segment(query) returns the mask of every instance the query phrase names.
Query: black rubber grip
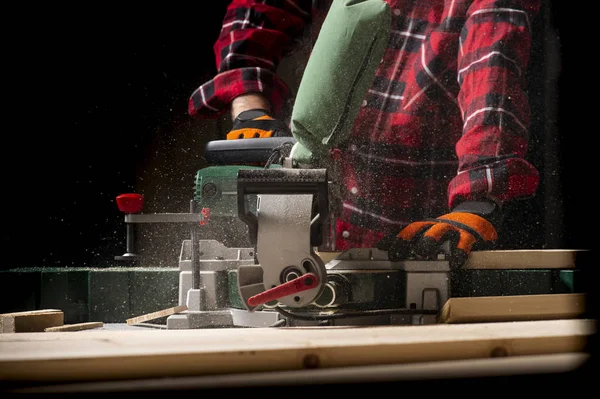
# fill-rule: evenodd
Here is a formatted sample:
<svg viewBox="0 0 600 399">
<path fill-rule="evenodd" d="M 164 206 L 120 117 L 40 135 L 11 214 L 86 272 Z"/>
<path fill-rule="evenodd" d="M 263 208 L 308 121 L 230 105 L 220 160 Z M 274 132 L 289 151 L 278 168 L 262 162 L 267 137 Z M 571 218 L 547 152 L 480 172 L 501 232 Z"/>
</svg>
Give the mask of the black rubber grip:
<svg viewBox="0 0 600 399">
<path fill-rule="evenodd" d="M 245 139 L 231 140 L 216 140 L 208 142 L 205 147 L 204 156 L 207 162 L 212 165 L 252 164 L 261 164 L 266 163 L 273 151 L 275 149 L 286 143 L 296 144 L 296 140 L 291 137 L 272 137 L 268 138 Z"/>
</svg>

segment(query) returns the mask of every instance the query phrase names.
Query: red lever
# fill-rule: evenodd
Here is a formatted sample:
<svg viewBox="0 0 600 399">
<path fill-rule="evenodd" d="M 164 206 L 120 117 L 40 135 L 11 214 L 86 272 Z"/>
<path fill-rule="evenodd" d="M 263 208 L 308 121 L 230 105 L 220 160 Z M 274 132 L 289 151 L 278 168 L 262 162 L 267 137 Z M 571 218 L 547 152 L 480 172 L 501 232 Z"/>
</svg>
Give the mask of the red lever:
<svg viewBox="0 0 600 399">
<path fill-rule="evenodd" d="M 138 213 L 142 211 L 143 207 L 144 199 L 143 195 L 139 194 L 131 193 L 123 194 L 116 197 L 117 206 L 122 212 L 127 213 Z"/>
<path fill-rule="evenodd" d="M 312 273 L 308 273 L 299 277 L 280 285 L 253 296 L 248 299 L 248 305 L 255 307 L 262 304 L 270 302 L 279 298 L 301 292 L 316 287 L 319 282 L 317 276 Z"/>
</svg>

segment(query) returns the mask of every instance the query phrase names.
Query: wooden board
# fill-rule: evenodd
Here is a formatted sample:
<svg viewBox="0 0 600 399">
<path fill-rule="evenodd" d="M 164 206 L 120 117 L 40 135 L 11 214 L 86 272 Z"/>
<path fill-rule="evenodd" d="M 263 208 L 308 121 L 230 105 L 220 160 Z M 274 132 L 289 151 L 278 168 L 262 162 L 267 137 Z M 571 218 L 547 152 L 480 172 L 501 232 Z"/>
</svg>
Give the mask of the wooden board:
<svg viewBox="0 0 600 399">
<path fill-rule="evenodd" d="M 546 249 L 548 250 L 498 250 L 476 251 L 472 251 L 462 267 L 468 269 L 575 269 L 577 257 L 588 250 Z M 316 254 L 322 258 L 325 264 L 342 254 L 344 252 L 317 252 Z"/>
<path fill-rule="evenodd" d="M 586 250 L 546 249 L 548 250 L 509 250 L 475 251 L 471 252 L 463 267 L 467 269 L 571 269 L 576 268 L 576 263 L 577 257 Z"/>
<path fill-rule="evenodd" d="M 126 322 L 128 325 L 132 325 L 152 320 L 171 315 L 182 312 L 188 309 L 186 305 L 181 305 L 165 309 L 136 317 L 127 319 Z"/>
<path fill-rule="evenodd" d="M 85 322 L 83 323 L 69 324 L 61 326 L 51 327 L 45 328 L 44 332 L 52 332 L 73 331 L 79 331 L 86 330 L 103 327 L 105 323 L 101 322 Z"/>
<path fill-rule="evenodd" d="M 332 251 L 324 252 L 320 252 L 318 251 L 314 253 L 321 258 L 325 264 L 326 264 L 337 257 L 343 253 L 344 252 L 334 252 L 336 251 L 330 252 Z"/>
<path fill-rule="evenodd" d="M 0 333 L 36 332 L 43 332 L 45 328 L 64 325 L 64 314 L 62 311 L 54 309 L 41 309 L 43 310 L 26 311 L 0 314 Z"/>
<path fill-rule="evenodd" d="M 535 320 L 566 319 L 581 317 L 586 312 L 586 298 L 584 294 L 549 294 L 543 295 L 501 296 L 477 297 L 451 298 L 443 306 L 440 316 L 440 323 L 462 323 Z"/>
<path fill-rule="evenodd" d="M 97 330 L 83 331 L 76 334 L 65 332 L 0 335 L 0 381 L 82 381 L 185 376 L 213 375 L 246 372 L 259 372 L 354 366 L 388 365 L 451 360 L 478 359 L 504 355 L 511 356 L 584 352 L 588 337 L 595 332 L 596 320 L 577 319 L 497 323 L 331 328 L 322 327 L 282 328 L 236 328 L 189 330 Z"/>
</svg>

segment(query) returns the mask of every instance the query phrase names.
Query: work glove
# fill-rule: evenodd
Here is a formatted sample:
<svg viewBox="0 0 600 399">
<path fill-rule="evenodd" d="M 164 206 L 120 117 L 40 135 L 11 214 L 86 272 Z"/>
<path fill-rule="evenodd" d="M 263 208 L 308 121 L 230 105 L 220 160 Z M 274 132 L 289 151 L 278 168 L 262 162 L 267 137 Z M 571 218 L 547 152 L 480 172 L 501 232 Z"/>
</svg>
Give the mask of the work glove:
<svg viewBox="0 0 600 399">
<path fill-rule="evenodd" d="M 234 120 L 231 131 L 227 135 L 227 139 L 232 140 L 252 138 L 285 137 L 292 137 L 290 129 L 285 123 L 270 116 L 266 110 L 260 109 L 253 109 L 241 112 Z"/>
<path fill-rule="evenodd" d="M 488 249 L 493 247 L 498 238 L 497 230 L 501 222 L 501 213 L 497 204 L 491 201 L 469 201 L 461 204 L 448 213 L 434 219 L 425 220 L 411 223 L 405 227 L 398 233 L 383 238 L 377 245 L 377 249 L 386 250 L 391 261 L 405 260 L 412 258 L 435 260 L 439 254 L 443 253 L 453 269 L 463 265 L 471 251 L 475 249 Z"/>
</svg>

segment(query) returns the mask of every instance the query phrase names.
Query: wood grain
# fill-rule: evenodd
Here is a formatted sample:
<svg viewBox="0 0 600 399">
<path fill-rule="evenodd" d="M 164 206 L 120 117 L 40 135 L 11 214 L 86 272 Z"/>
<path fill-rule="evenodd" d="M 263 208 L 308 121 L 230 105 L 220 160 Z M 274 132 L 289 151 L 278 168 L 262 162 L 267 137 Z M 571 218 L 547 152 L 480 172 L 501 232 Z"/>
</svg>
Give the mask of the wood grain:
<svg viewBox="0 0 600 399">
<path fill-rule="evenodd" d="M 491 323 L 332 328 L 236 328 L 189 330 L 89 330 L 75 334 L 67 332 L 0 335 L 0 380 L 71 381 L 211 375 L 245 372 L 263 372 L 267 371 L 414 363 L 419 362 L 489 358 L 499 356 L 536 355 L 584 352 L 588 336 L 594 333 L 596 324 L 593 320 L 576 319 Z"/>
<path fill-rule="evenodd" d="M 582 317 L 586 310 L 586 301 L 585 294 L 549 294 L 543 295 L 501 296 L 477 297 L 450 298 L 441 309 L 439 322 L 444 323 L 463 323 L 536 320 L 567 319 Z"/>
<path fill-rule="evenodd" d="M 577 267 L 576 260 L 581 254 L 588 251 L 584 250 L 548 249 L 544 250 L 498 250 L 472 251 L 462 267 L 468 269 L 573 269 Z M 317 255 L 321 257 L 325 263 L 330 262 L 344 252 L 317 252 Z"/>
<path fill-rule="evenodd" d="M 545 250 L 506 250 L 472 251 L 463 266 L 466 269 L 573 269 L 577 266 L 576 262 L 578 255 L 582 254 L 586 250 L 576 250 L 549 249 Z"/>
</svg>

